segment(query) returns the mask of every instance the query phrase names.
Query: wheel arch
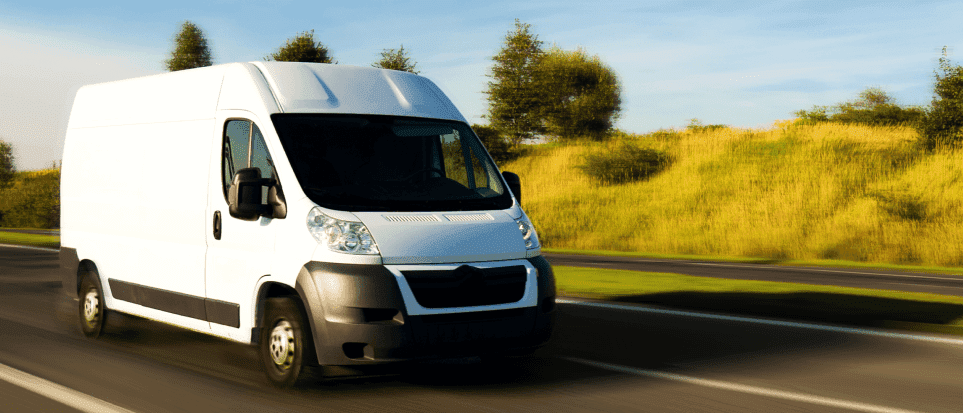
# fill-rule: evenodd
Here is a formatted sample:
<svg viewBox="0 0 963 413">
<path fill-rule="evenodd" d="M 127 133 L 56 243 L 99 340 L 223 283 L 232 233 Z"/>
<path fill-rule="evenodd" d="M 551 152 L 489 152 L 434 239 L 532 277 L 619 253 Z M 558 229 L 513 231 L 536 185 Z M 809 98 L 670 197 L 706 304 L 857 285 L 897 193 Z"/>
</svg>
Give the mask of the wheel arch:
<svg viewBox="0 0 963 413">
<path fill-rule="evenodd" d="M 251 344 L 258 344 L 260 335 L 260 330 L 263 326 L 267 300 L 271 298 L 292 298 L 299 302 L 304 317 L 307 318 L 308 313 L 306 300 L 296 287 L 291 286 L 282 282 L 271 280 L 269 276 L 264 276 L 268 280 L 261 282 L 255 297 L 253 328 L 252 327 Z"/>
<path fill-rule="evenodd" d="M 103 292 L 106 289 L 100 277 L 100 275 L 96 265 L 91 259 L 84 259 L 79 262 L 75 276 L 73 292 L 79 297 L 80 287 L 84 276 L 88 274 L 92 276 Z"/>
</svg>

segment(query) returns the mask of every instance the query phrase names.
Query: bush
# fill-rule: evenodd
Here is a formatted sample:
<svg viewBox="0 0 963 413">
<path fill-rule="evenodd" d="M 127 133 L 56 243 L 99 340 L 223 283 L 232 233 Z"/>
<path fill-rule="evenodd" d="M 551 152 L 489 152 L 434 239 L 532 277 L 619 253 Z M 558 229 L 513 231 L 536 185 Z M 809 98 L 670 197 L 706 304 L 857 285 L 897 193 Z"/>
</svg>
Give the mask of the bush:
<svg viewBox="0 0 963 413">
<path fill-rule="evenodd" d="M 946 47 L 944 47 L 942 56 L 939 61 L 939 71 L 935 73 L 934 100 L 917 127 L 924 146 L 931 150 L 941 146 L 950 146 L 959 145 L 963 139 L 963 67 L 951 64 L 947 57 Z"/>
<path fill-rule="evenodd" d="M 474 124 L 472 128 L 478 136 L 496 163 L 501 164 L 517 158 L 517 153 L 512 150 L 510 142 L 505 137 L 501 135 L 497 129 L 491 126 Z"/>
<path fill-rule="evenodd" d="M 919 122 L 925 113 L 921 108 L 913 107 L 903 107 L 894 103 L 893 99 L 881 88 L 865 88 L 854 101 L 846 102 L 830 107 L 824 106 L 814 106 L 811 111 L 801 110 L 794 113 L 805 124 L 812 124 L 830 121 L 834 122 L 863 124 L 877 126 L 892 126 L 904 124 L 915 124 Z"/>
<path fill-rule="evenodd" d="M 705 133 L 717 130 L 728 128 L 728 125 L 720 124 L 703 125 L 699 119 L 695 118 L 690 120 L 690 124 L 686 126 L 687 130 L 693 133 Z"/>
<path fill-rule="evenodd" d="M 827 115 L 828 108 L 824 106 L 814 106 L 811 111 L 801 110 L 794 112 L 794 115 L 800 119 L 802 124 L 812 124 L 829 121 L 829 115 Z"/>
<path fill-rule="evenodd" d="M 662 171 L 669 166 L 671 160 L 667 153 L 654 149 L 638 147 L 624 142 L 616 150 L 609 152 L 597 152 L 585 156 L 582 164 L 576 166 L 579 170 L 603 184 L 619 184 L 644 180 Z"/>
<path fill-rule="evenodd" d="M 3 192 L 4 204 L 10 208 L 3 212 L 0 226 L 16 228 L 58 228 L 60 224 L 60 195 L 59 191 L 60 173 L 59 169 L 53 169 L 33 172 L 23 172 L 18 174 L 13 187 Z"/>
<path fill-rule="evenodd" d="M 682 138 L 682 135 L 678 131 L 671 129 L 660 129 L 659 130 L 643 135 L 655 140 L 664 142 L 669 141 L 676 141 Z"/>
</svg>

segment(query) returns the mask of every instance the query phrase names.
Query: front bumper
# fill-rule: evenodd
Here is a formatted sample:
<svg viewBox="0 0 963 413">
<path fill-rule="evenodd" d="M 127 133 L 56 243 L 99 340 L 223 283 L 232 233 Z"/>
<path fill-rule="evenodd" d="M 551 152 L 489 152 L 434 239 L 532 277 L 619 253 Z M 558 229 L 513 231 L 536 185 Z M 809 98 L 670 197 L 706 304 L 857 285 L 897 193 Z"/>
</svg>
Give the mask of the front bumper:
<svg viewBox="0 0 963 413">
<path fill-rule="evenodd" d="M 300 271 L 296 287 L 304 302 L 313 335 L 319 363 L 323 365 L 366 365 L 425 358 L 525 354 L 547 343 L 552 333 L 555 314 L 555 281 L 551 267 L 542 256 L 524 260 L 467 264 L 474 270 L 482 269 L 487 274 L 497 274 L 489 270 L 493 268 L 524 265 L 530 275 L 525 282 L 524 295 L 515 302 L 473 303 L 471 307 L 451 307 L 453 300 L 440 300 L 438 305 L 422 307 L 398 266 L 342 264 L 311 262 Z M 471 281 L 461 291 L 479 290 L 486 294 L 500 288 L 492 276 L 484 275 Z M 436 268 L 458 267 L 462 264 L 448 264 Z"/>
</svg>

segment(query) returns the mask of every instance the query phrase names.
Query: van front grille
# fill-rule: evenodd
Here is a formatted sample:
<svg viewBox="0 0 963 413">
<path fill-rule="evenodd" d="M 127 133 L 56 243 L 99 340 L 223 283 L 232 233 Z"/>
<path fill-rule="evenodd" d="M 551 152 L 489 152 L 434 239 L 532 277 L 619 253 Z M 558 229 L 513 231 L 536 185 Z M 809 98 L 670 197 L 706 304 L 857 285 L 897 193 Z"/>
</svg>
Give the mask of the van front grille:
<svg viewBox="0 0 963 413">
<path fill-rule="evenodd" d="M 502 304 L 516 302 L 523 297 L 527 278 L 525 265 L 488 268 L 479 268 L 468 265 L 463 265 L 453 270 L 403 271 L 402 272 L 418 303 L 425 308 L 447 308 Z"/>
</svg>

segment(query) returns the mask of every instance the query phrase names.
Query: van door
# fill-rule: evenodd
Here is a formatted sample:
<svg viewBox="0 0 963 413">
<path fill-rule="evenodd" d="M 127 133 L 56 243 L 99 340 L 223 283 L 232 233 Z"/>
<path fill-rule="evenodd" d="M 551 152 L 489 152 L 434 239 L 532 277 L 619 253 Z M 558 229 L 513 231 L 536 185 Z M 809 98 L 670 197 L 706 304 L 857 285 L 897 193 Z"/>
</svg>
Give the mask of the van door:
<svg viewBox="0 0 963 413">
<path fill-rule="evenodd" d="M 212 161 L 208 208 L 209 223 L 206 274 L 207 312 L 212 332 L 245 342 L 250 339 L 254 299 L 254 288 L 260 278 L 269 274 L 274 254 L 277 220 L 263 217 L 253 221 L 241 220 L 230 216 L 227 200 L 227 192 L 235 172 L 243 168 L 254 167 L 261 169 L 261 178 L 277 178 L 272 158 L 259 127 L 257 118 L 247 111 L 221 111 L 216 121 L 220 127 L 220 149 L 216 160 Z M 262 198 L 266 203 L 267 189 L 262 189 Z"/>
</svg>

